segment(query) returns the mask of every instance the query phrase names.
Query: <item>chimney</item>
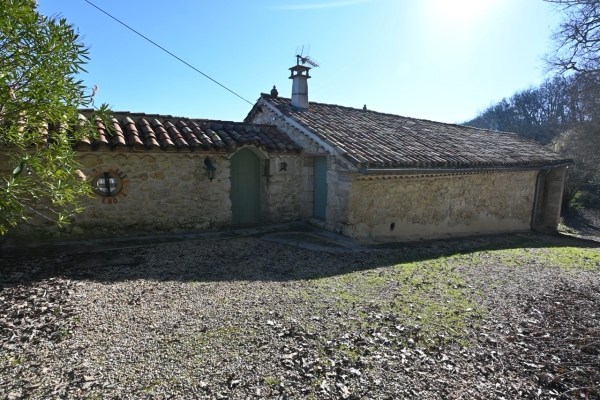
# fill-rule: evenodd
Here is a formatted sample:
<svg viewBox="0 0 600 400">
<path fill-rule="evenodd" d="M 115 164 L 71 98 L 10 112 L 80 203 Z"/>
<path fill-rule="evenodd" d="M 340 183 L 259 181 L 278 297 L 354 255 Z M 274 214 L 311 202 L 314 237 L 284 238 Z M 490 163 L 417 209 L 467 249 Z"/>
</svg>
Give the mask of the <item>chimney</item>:
<svg viewBox="0 0 600 400">
<path fill-rule="evenodd" d="M 307 81 L 310 77 L 308 72 L 311 68 L 300 64 L 301 57 L 297 55 L 297 65 L 290 68 L 291 74 L 290 79 L 293 79 L 291 103 L 292 107 L 297 111 L 308 111 L 308 86 Z"/>
</svg>

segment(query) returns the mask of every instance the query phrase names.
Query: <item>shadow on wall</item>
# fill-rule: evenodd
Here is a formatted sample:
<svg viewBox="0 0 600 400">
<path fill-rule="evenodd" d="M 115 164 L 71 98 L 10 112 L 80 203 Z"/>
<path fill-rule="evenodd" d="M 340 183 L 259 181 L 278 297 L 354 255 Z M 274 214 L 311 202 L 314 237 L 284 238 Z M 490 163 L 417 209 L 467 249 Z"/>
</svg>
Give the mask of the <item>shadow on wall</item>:
<svg viewBox="0 0 600 400">
<path fill-rule="evenodd" d="M 462 254 L 494 250 L 558 248 L 600 249 L 600 243 L 561 235 L 528 234 L 494 235 L 485 237 L 442 240 L 416 243 L 392 244 L 370 248 L 370 251 L 350 253 L 335 253 L 303 249 L 284 244 L 266 242 L 256 237 L 182 242 L 133 248 L 60 255 L 46 252 L 38 256 L 26 255 L 3 255 L 0 259 L 0 288 L 60 276 L 68 279 L 113 282 L 141 279 L 160 281 L 203 282 L 234 281 L 270 281 L 279 282 L 315 279 L 405 263 L 430 260 Z"/>
</svg>

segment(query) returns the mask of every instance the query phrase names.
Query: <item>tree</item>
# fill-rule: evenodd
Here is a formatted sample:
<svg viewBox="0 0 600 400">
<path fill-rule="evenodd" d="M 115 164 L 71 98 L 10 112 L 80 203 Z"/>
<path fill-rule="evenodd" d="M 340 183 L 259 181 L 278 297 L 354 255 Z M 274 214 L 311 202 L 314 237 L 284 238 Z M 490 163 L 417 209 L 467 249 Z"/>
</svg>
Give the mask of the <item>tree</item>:
<svg viewBox="0 0 600 400">
<path fill-rule="evenodd" d="M 86 89 L 76 77 L 83 69 L 88 52 L 73 27 L 62 18 L 41 16 L 36 10 L 36 0 L 1 0 L 0 5 L 0 167 L 0 199 L 0 234 L 4 234 L 8 228 L 28 219 L 28 215 L 35 214 L 62 224 L 68 222 L 68 217 L 79 211 L 78 198 L 90 194 L 90 185 L 80 177 L 73 147 L 75 143 L 95 135 L 94 121 L 79 119 L 77 108 L 92 105 L 92 95 L 86 95 Z M 99 108 L 99 117 L 106 117 L 107 109 L 104 105 Z"/>
<path fill-rule="evenodd" d="M 548 144 L 558 134 L 574 125 L 591 119 L 597 109 L 595 99 L 592 92 L 588 90 L 584 80 L 580 79 L 579 74 L 573 74 L 568 77 L 556 76 L 543 82 L 539 87 L 533 87 L 517 92 L 510 97 L 490 106 L 473 119 L 464 124 L 481 128 L 517 133 L 526 138 L 535 140 L 543 144 Z"/>
<path fill-rule="evenodd" d="M 584 117 L 579 124 L 574 125 L 555 138 L 553 145 L 556 150 L 574 159 L 576 163 L 568 169 L 562 206 L 567 206 L 583 186 L 599 188 L 600 182 L 599 170 L 600 156 L 600 0 L 544 0 L 554 4 L 563 17 L 558 29 L 553 33 L 554 48 L 551 54 L 545 58 L 550 69 L 564 75 L 574 72 L 577 80 L 573 88 L 578 94 L 580 101 L 580 111 Z"/>
<path fill-rule="evenodd" d="M 600 3 L 596 0 L 545 0 L 546 2 L 555 4 L 558 10 L 563 13 L 563 19 L 559 27 L 554 33 L 553 37 L 556 46 L 553 55 L 548 59 L 549 63 L 561 73 L 569 71 L 582 72 L 600 72 Z"/>
<path fill-rule="evenodd" d="M 600 183 L 600 134 L 599 136 L 596 124 L 583 123 L 563 132 L 554 139 L 552 145 L 553 149 L 568 158 L 574 159 L 574 164 L 567 169 L 567 173 L 563 195 L 562 209 L 564 212 L 580 190 L 585 185 L 591 185 L 596 188 Z"/>
<path fill-rule="evenodd" d="M 558 75 L 545 81 L 538 87 L 533 87 L 519 92 L 489 107 L 472 120 L 464 124 L 481 128 L 514 132 L 524 137 L 535 140 L 543 144 L 550 144 L 554 150 L 574 160 L 574 164 L 568 167 L 563 196 L 563 212 L 582 188 L 593 189 L 588 192 L 591 196 L 600 186 L 600 119 L 597 114 L 600 109 L 600 96 L 594 85 L 580 73 L 575 73 L 565 77 Z"/>
</svg>

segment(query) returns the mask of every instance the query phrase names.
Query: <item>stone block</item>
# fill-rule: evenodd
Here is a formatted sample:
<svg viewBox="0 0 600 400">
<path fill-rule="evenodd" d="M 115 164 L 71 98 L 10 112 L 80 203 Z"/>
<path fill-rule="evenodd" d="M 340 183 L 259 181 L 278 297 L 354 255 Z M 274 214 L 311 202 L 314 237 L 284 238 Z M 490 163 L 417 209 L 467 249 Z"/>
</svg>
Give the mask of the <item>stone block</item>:
<svg viewBox="0 0 600 400">
<path fill-rule="evenodd" d="M 164 189 L 156 189 L 150 190 L 148 194 L 148 198 L 151 200 L 160 200 L 169 198 L 172 194 L 171 190 L 170 190 L 166 188 Z"/>
</svg>

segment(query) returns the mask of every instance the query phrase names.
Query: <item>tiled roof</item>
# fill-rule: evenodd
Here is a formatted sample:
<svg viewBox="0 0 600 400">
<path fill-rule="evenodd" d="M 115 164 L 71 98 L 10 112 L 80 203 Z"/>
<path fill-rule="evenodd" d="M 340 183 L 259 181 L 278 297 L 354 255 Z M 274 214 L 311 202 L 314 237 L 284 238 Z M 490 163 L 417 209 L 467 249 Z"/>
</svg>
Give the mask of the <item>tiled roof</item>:
<svg viewBox="0 0 600 400">
<path fill-rule="evenodd" d="M 281 153 L 292 152 L 299 152 L 303 149 L 294 142 L 283 132 L 273 125 L 263 125 L 248 123 L 198 119 L 191 119 L 166 115 L 122 112 L 114 112 L 112 122 L 107 126 L 98 121 L 98 138 L 93 141 L 87 141 L 79 145 L 89 145 L 91 150 L 124 148 L 132 150 L 158 149 L 168 151 L 192 151 L 197 150 L 227 152 L 232 152 L 238 147 L 246 145 L 255 145 L 269 152 Z M 93 114 L 93 109 L 79 110 L 84 117 L 91 118 Z"/>
<path fill-rule="evenodd" d="M 330 144 L 355 166 L 373 168 L 480 168 L 532 166 L 549 166 L 571 161 L 541 145 L 513 134 L 480 129 L 461 125 L 441 123 L 366 110 L 321 103 L 310 102 L 308 111 L 302 112 L 293 110 L 289 99 L 262 94 L 262 99 L 321 139 Z M 246 118 L 246 122 L 252 120 L 255 114 L 261 111 L 257 103 Z"/>
</svg>

